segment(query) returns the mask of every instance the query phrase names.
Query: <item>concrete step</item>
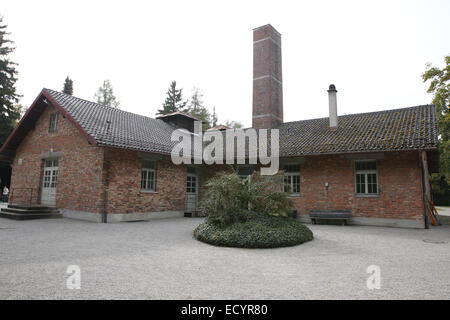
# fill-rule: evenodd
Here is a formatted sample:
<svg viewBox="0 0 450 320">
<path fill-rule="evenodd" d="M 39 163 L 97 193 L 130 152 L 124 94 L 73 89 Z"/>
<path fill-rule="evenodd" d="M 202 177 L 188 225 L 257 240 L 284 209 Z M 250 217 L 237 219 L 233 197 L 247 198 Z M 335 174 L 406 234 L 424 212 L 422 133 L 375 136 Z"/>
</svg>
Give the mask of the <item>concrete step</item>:
<svg viewBox="0 0 450 320">
<path fill-rule="evenodd" d="M 16 220 L 22 220 L 41 219 L 62 218 L 63 216 L 59 213 L 26 213 L 28 214 L 18 213 L 0 211 L 0 217 Z"/>
<path fill-rule="evenodd" d="M 46 206 L 38 205 L 28 205 L 16 204 L 10 203 L 12 204 L 8 204 L 8 208 L 18 209 L 33 210 L 47 210 L 49 211 L 54 210 L 57 208 L 55 207 Z"/>
<path fill-rule="evenodd" d="M 2 208 L 0 211 L 3 212 L 14 213 L 25 214 L 29 214 L 48 213 L 59 213 L 59 211 L 55 208 L 50 209 L 46 208 L 36 209 L 27 209 L 11 208 L 7 207 L 9 208 Z"/>
</svg>

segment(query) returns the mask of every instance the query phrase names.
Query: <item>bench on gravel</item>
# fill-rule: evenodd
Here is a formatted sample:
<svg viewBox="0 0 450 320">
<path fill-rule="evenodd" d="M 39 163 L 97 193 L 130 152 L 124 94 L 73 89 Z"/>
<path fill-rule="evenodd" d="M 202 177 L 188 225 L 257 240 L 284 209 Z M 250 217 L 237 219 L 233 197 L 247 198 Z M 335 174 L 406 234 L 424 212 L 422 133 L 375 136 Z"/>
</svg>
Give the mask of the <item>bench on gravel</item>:
<svg viewBox="0 0 450 320">
<path fill-rule="evenodd" d="M 338 221 L 342 221 L 342 225 L 347 225 L 347 221 L 351 218 L 351 215 L 349 210 L 311 210 L 309 214 L 310 219 L 311 217 L 312 224 L 316 224 L 317 220 L 327 220 Z"/>
</svg>

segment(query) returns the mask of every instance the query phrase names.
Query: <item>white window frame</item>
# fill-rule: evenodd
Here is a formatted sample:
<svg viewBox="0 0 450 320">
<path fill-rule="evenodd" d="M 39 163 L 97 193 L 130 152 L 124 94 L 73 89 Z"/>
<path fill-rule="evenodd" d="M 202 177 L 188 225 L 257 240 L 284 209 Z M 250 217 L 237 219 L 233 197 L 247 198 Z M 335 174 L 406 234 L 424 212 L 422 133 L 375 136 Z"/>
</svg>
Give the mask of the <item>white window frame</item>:
<svg viewBox="0 0 450 320">
<path fill-rule="evenodd" d="M 198 194 L 198 175 L 193 173 L 187 173 L 186 184 L 186 193 L 193 194 Z M 192 191 L 193 190 L 195 191 Z"/>
<path fill-rule="evenodd" d="M 300 164 L 298 163 L 284 163 L 283 166 L 284 175 L 283 176 L 283 191 L 290 195 L 300 195 L 301 191 L 301 183 Z M 289 165 L 294 165 L 299 167 L 299 170 L 296 172 L 288 172 L 284 170 L 285 166 L 291 166 Z M 285 191 L 286 183 L 284 178 L 289 177 L 290 182 L 289 183 L 291 192 L 287 192 Z M 299 189 L 298 191 L 294 191 L 294 177 L 298 177 L 296 176 L 300 177 L 298 179 L 298 185 Z"/>
<path fill-rule="evenodd" d="M 43 188 L 56 188 L 57 179 L 58 175 L 58 162 L 59 162 L 57 158 L 50 158 L 44 160 L 44 169 L 43 184 Z M 45 173 L 49 172 L 49 174 Z"/>
<path fill-rule="evenodd" d="M 378 164 L 377 160 L 371 159 L 366 159 L 364 160 L 355 160 L 354 165 L 354 169 L 355 175 L 354 179 L 355 185 L 355 194 L 358 195 L 364 195 L 368 196 L 375 195 L 379 195 L 378 171 Z M 359 162 L 375 162 L 376 169 L 368 170 L 357 170 L 357 163 Z M 376 193 L 369 193 L 369 188 L 368 175 L 371 174 L 375 174 L 376 180 Z M 364 175 L 364 192 L 358 192 L 357 189 L 357 175 Z"/>
<path fill-rule="evenodd" d="M 53 113 L 51 114 L 50 115 L 50 121 L 49 128 L 49 132 L 55 132 L 57 131 L 58 117 L 58 113 Z"/>
<path fill-rule="evenodd" d="M 157 182 L 156 175 L 156 165 L 157 165 L 155 160 L 145 159 L 142 161 L 141 178 L 141 191 L 148 192 L 156 192 L 156 180 Z M 144 167 L 146 162 L 152 162 L 153 164 L 153 168 L 148 167 Z M 148 178 L 152 172 L 153 176 L 153 180 Z M 144 182 L 144 171 L 147 178 L 146 178 Z M 153 185 L 152 187 L 150 186 Z"/>
</svg>

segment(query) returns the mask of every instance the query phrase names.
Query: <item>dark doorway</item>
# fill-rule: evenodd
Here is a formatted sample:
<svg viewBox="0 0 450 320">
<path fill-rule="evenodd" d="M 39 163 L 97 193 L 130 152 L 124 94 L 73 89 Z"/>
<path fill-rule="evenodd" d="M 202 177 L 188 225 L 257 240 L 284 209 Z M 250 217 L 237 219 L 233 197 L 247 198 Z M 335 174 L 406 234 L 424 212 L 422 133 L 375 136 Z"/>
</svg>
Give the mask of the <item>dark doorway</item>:
<svg viewBox="0 0 450 320">
<path fill-rule="evenodd" d="M 3 187 L 6 185 L 10 189 L 11 173 L 12 172 L 10 164 L 7 162 L 1 162 L 0 160 L 0 190 L 3 190 Z"/>
</svg>

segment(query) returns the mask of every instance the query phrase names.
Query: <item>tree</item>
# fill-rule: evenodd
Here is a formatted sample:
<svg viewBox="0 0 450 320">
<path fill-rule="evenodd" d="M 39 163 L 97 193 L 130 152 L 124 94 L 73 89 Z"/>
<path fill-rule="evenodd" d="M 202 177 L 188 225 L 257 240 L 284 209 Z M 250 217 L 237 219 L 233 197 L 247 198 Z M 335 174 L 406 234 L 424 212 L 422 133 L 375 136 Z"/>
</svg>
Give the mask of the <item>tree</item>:
<svg viewBox="0 0 450 320">
<path fill-rule="evenodd" d="M 63 90 L 62 92 L 66 94 L 73 95 L 73 80 L 72 80 L 67 76 L 65 80 Z"/>
<path fill-rule="evenodd" d="M 14 42 L 6 38 L 9 34 L 6 30 L 7 26 L 3 22 L 3 17 L 0 15 L 0 94 L 0 146 L 4 143 L 7 138 L 14 128 L 20 116 L 20 111 L 17 105 L 20 96 L 16 91 L 15 85 L 17 80 L 17 76 L 18 72 L 16 68 L 17 64 L 13 62 L 9 59 L 9 55 L 13 52 L 15 48 L 11 46 Z"/>
<path fill-rule="evenodd" d="M 99 87 L 98 91 L 94 94 L 94 100 L 95 98 L 97 103 L 107 106 L 115 108 L 119 107 L 120 103 L 116 98 L 113 92 L 113 89 L 110 81 L 108 80 L 104 80 L 102 87 Z"/>
<path fill-rule="evenodd" d="M 162 106 L 162 107 L 163 108 L 158 110 L 157 115 L 164 115 L 178 111 L 184 111 L 184 109 L 187 103 L 187 101 L 182 102 L 182 89 L 177 89 L 176 86 L 176 81 L 172 81 L 166 94 L 167 95 L 165 101 Z"/>
<path fill-rule="evenodd" d="M 235 121 L 227 120 L 225 125 L 228 127 L 238 129 L 238 128 L 242 128 L 243 127 L 242 123 L 241 123 L 237 121 Z"/>
<path fill-rule="evenodd" d="M 446 66 L 442 69 L 430 65 L 432 64 L 427 64 L 426 70 L 422 76 L 424 82 L 430 82 L 427 92 L 433 94 L 433 103 L 436 107 L 436 115 L 438 123 L 439 150 L 440 152 L 440 174 L 433 174 L 432 181 L 433 197 L 436 203 L 444 205 L 444 200 L 450 193 L 450 112 L 449 108 L 450 90 L 450 56 L 445 57 Z M 450 204 L 448 199 L 447 199 L 446 205 Z"/>
<path fill-rule="evenodd" d="M 218 121 L 218 117 L 216 113 L 215 107 L 213 107 L 213 113 L 211 117 L 211 127 L 213 127 L 217 126 Z"/>
<path fill-rule="evenodd" d="M 195 88 L 194 87 L 192 96 L 188 107 L 186 111 L 192 115 L 202 121 L 202 126 L 203 132 L 211 127 L 211 115 L 209 111 L 203 104 L 203 95 L 200 90 L 201 89 Z"/>
</svg>

